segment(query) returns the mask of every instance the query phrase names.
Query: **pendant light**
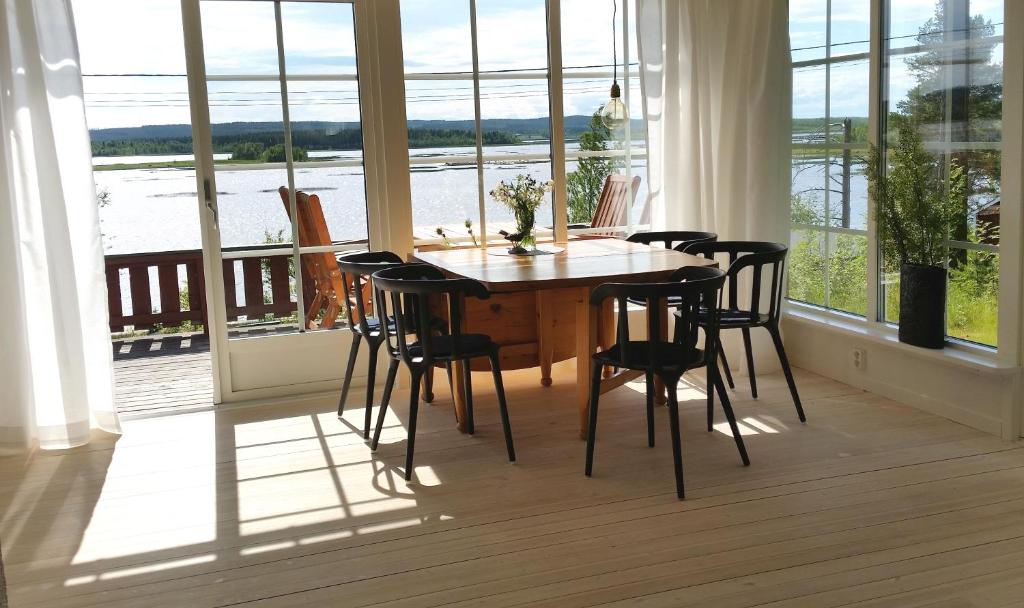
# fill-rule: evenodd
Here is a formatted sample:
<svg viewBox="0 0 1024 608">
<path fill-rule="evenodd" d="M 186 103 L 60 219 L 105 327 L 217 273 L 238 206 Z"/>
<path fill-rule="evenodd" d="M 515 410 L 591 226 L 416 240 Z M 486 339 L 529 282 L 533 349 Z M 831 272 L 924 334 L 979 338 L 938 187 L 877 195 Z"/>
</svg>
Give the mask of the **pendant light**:
<svg viewBox="0 0 1024 608">
<path fill-rule="evenodd" d="M 609 130 L 616 131 L 623 129 L 629 120 L 628 108 L 621 99 L 621 90 L 617 81 L 617 31 L 616 27 L 617 11 L 617 0 L 613 0 L 613 18 L 612 22 L 613 30 L 613 83 L 611 87 L 609 99 L 600 110 L 600 120 Z"/>
</svg>

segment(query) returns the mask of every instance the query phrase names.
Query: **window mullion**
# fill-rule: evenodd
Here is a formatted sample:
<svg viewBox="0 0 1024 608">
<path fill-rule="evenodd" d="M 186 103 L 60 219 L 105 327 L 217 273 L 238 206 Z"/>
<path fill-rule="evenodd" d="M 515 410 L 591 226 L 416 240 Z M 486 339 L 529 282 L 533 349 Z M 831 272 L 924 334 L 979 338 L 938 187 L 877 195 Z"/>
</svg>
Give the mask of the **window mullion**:
<svg viewBox="0 0 1024 608">
<path fill-rule="evenodd" d="M 481 118 L 479 57 L 478 48 L 477 9 L 476 0 L 470 0 L 470 21 L 474 101 L 475 141 L 477 161 L 478 202 L 480 233 L 480 245 L 485 248 L 487 244 L 487 231 L 485 201 L 483 146 L 483 138 Z"/>
</svg>

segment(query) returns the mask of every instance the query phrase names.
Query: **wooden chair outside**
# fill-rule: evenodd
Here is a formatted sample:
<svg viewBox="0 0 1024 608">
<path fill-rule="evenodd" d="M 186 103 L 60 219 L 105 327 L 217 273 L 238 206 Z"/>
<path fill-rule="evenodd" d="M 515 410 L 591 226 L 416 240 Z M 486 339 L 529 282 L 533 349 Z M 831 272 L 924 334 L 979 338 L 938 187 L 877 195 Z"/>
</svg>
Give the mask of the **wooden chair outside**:
<svg viewBox="0 0 1024 608">
<path fill-rule="evenodd" d="M 307 253 L 300 256 L 304 281 L 313 281 L 313 296 L 307 307 L 305 326 L 311 329 L 319 328 L 324 329 L 333 328 L 342 309 L 342 299 L 346 293 L 341 271 L 338 266 L 334 253 L 329 252 Z M 330 246 L 332 243 L 318 195 L 296 191 L 297 223 L 300 247 Z M 287 187 L 283 186 L 278 190 L 286 211 L 290 218 L 289 191 Z M 322 309 L 323 315 L 319 322 L 316 321 Z"/>
<path fill-rule="evenodd" d="M 622 226 L 627 223 L 627 212 L 634 205 L 641 179 L 638 175 L 631 178 L 624 175 L 612 174 L 606 178 L 590 227 L 595 228 Z M 622 231 L 612 231 L 605 233 L 591 233 L 587 236 L 614 236 Z"/>
</svg>

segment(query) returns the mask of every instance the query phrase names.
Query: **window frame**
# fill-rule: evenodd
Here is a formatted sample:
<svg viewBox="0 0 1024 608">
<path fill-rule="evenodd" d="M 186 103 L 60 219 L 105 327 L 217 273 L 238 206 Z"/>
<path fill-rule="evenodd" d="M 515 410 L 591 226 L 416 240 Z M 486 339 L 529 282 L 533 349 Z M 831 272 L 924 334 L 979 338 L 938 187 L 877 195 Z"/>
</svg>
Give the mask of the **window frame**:
<svg viewBox="0 0 1024 608">
<path fill-rule="evenodd" d="M 993 252 L 1000 256 L 997 346 L 985 345 L 946 335 L 947 349 L 1015 366 L 1024 347 L 1020 316 L 1022 273 L 1020 266 L 1021 186 L 1019 177 L 1012 176 L 1001 184 L 1002 215 L 1000 233 L 1008 236 L 997 245 L 948 240 L 946 245 L 953 249 Z M 859 324 L 870 330 L 895 334 L 898 325 L 885 320 L 882 262 L 875 218 L 876 202 L 869 192 L 866 234 L 868 240 L 867 255 L 866 316 L 860 316 L 786 297 L 787 308 L 802 317 L 816 318 L 825 323 L 838 322 Z M 1012 29 L 1024 15 L 1024 8 L 1004 0 L 1004 32 L 999 37 L 1003 42 L 1003 71 L 1004 75 L 1002 133 L 998 146 L 1002 153 L 1002 165 L 1009 167 L 1004 173 L 1010 174 L 1021 165 L 1023 145 L 1012 140 L 1023 132 L 1021 111 L 1024 91 L 1014 70 L 1020 71 L 1022 62 L 1021 44 L 1014 37 L 1022 28 Z M 918 44 L 887 50 L 888 0 L 870 0 L 868 145 L 879 146 L 884 133 L 888 107 L 887 58 L 895 50 L 904 54 L 914 52 Z M 988 142 L 947 142 L 943 149 L 951 146 L 958 150 L 993 149 L 994 145 Z M 808 226 L 793 223 L 787 214 L 787 224 L 792 229 L 812 229 L 826 235 L 847 230 L 826 226 Z M 791 67 L 827 62 L 819 59 L 791 63 Z M 829 23 L 828 34 L 830 40 L 832 27 Z M 828 39 L 825 51 L 831 51 Z M 826 80 L 826 92 L 832 84 Z"/>
</svg>

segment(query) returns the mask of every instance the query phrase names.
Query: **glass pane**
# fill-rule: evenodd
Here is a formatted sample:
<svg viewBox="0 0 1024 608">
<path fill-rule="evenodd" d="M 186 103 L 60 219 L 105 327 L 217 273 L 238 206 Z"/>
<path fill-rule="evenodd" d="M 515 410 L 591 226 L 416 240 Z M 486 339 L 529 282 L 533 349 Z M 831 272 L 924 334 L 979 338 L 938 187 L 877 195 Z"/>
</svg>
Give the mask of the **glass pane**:
<svg viewBox="0 0 1024 608">
<path fill-rule="evenodd" d="M 472 72 L 472 57 L 469 0 L 401 0 L 402 36 L 405 73 Z"/>
<path fill-rule="evenodd" d="M 821 306 L 825 305 L 825 284 L 826 250 L 825 233 L 816 231 L 791 230 L 788 279 L 788 298 Z"/>
<path fill-rule="evenodd" d="M 507 155 L 508 159 L 485 163 L 484 172 L 485 192 L 489 192 L 501 181 L 510 181 L 520 174 L 530 175 L 541 182 L 551 180 L 551 163 L 549 158 L 527 160 L 515 158 L 522 152 L 542 154 L 547 152 L 547 144 L 531 146 L 517 146 L 515 152 L 485 146 L 484 153 Z M 514 216 L 507 207 L 485 194 L 485 210 L 487 221 L 487 233 L 494 239 L 501 239 L 493 235 L 499 230 L 514 231 Z M 550 194 L 547 194 L 535 215 L 538 228 L 551 228 L 553 215 Z"/>
<path fill-rule="evenodd" d="M 562 0 L 561 5 L 562 57 L 563 68 L 567 70 L 582 69 L 589 71 L 606 70 L 610 73 L 613 65 L 613 41 L 612 37 L 613 3 L 590 0 Z M 618 60 L 621 67 L 624 57 L 622 40 L 623 2 L 619 2 L 619 9 L 615 19 Z M 635 41 L 631 41 L 631 53 L 636 56 Z M 611 81 L 609 76 L 607 83 Z"/>
<path fill-rule="evenodd" d="M 295 171 L 296 187 L 301 191 L 311 195 L 316 194 L 319 199 L 326 224 L 327 236 L 330 243 L 338 243 L 354 241 L 364 241 L 368 238 L 367 221 L 367 211 L 364 185 L 365 181 L 361 158 L 353 156 L 348 158 L 339 158 L 338 161 L 347 163 L 348 166 L 324 168 L 302 168 Z"/>
<path fill-rule="evenodd" d="M 817 150 L 794 150 L 792 165 L 791 210 L 791 219 L 793 224 L 824 226 L 826 217 L 825 200 L 825 158 L 817 155 Z"/>
<path fill-rule="evenodd" d="M 793 143 L 810 144 L 818 144 L 823 143 L 825 135 L 826 117 L 826 94 L 825 65 L 812 66 L 793 69 Z"/>
<path fill-rule="evenodd" d="M 481 72 L 532 70 L 547 71 L 547 37 L 546 0 L 477 0 L 478 57 Z"/>
<path fill-rule="evenodd" d="M 790 0 L 789 23 L 790 42 L 792 50 L 792 61 L 797 62 L 818 59 L 825 57 L 827 24 L 827 0 Z"/>
<path fill-rule="evenodd" d="M 997 346 L 997 327 L 999 303 L 998 299 L 999 287 L 999 254 L 979 251 L 961 251 L 962 255 L 954 255 L 954 259 L 960 258 L 959 262 L 950 268 L 947 295 L 947 333 L 952 337 L 992 346 Z"/>
<path fill-rule="evenodd" d="M 866 231 L 868 212 L 868 184 L 866 176 L 866 150 L 851 150 L 831 154 L 829 162 L 830 181 L 829 204 L 829 225 L 834 227 L 849 228 Z"/>
<path fill-rule="evenodd" d="M 870 24 L 870 0 L 831 0 L 831 56 L 836 57 L 858 53 L 865 53 L 869 51 Z"/>
<path fill-rule="evenodd" d="M 302 279 L 304 299 L 306 328 L 310 330 L 327 330 L 346 327 L 348 321 L 343 301 L 335 299 L 334 294 L 344 293 L 334 253 L 309 253 L 300 255 L 302 267 Z"/>
<path fill-rule="evenodd" d="M 952 241 L 997 245 L 999 241 L 1002 92 L 1002 45 L 997 37 L 1002 35 L 1002 2 L 987 3 L 940 0 L 934 3 L 890 0 L 887 6 L 893 16 L 889 34 L 891 49 L 915 45 L 922 49 L 912 54 L 890 51 L 888 71 L 883 75 L 888 85 L 888 131 L 884 144 L 891 148 L 897 140 L 897 125 L 914 124 L 922 140 L 924 152 L 930 155 L 941 192 L 931 194 L 936 197 L 958 185 L 952 181 L 957 166 L 963 169 L 965 191 L 957 217 L 949 228 Z M 995 316 L 998 309 L 997 292 L 997 254 L 954 248 L 947 257 L 950 272 L 947 323 L 949 335 L 995 346 Z M 886 295 L 886 318 L 893 321 L 899 312 L 894 309 L 896 294 Z M 883 251 L 883 261 L 894 274 L 893 252 Z"/>
<path fill-rule="evenodd" d="M 261 1 L 207 0 L 201 3 L 204 51 L 207 75 L 236 74 L 263 75 L 277 75 L 279 71 L 274 3 Z"/>
<path fill-rule="evenodd" d="M 347 3 L 282 2 L 281 7 L 286 71 L 288 75 L 313 74 L 356 75 L 356 55 L 353 10 L 352 5 Z"/>
<path fill-rule="evenodd" d="M 476 160 L 476 130 L 473 105 L 474 91 L 472 81 L 432 80 L 408 80 L 406 84 L 407 113 L 409 120 L 409 140 L 411 164 L 411 185 L 414 233 L 416 239 L 435 239 L 447 237 L 455 241 L 460 235 L 471 238 L 465 224 L 468 220 L 477 237 L 479 230 L 479 191 Z M 436 234 L 440 226 L 444 235 Z"/>
<path fill-rule="evenodd" d="M 292 253 L 269 253 L 265 256 L 226 260 L 223 264 L 227 318 L 230 338 L 234 339 L 295 331 L 297 327 L 296 280 Z"/>
<path fill-rule="evenodd" d="M 829 255 L 828 264 L 829 308 L 862 316 L 866 315 L 867 307 L 866 295 L 867 279 L 867 237 L 863 235 L 840 234 L 832 233 L 829 237 Z"/>
<path fill-rule="evenodd" d="M 288 185 L 286 169 L 245 170 L 218 169 L 216 175 L 219 224 L 222 246 L 225 250 L 242 249 L 272 245 L 288 246 L 291 242 L 291 230 L 286 207 L 277 189 Z"/>
</svg>

